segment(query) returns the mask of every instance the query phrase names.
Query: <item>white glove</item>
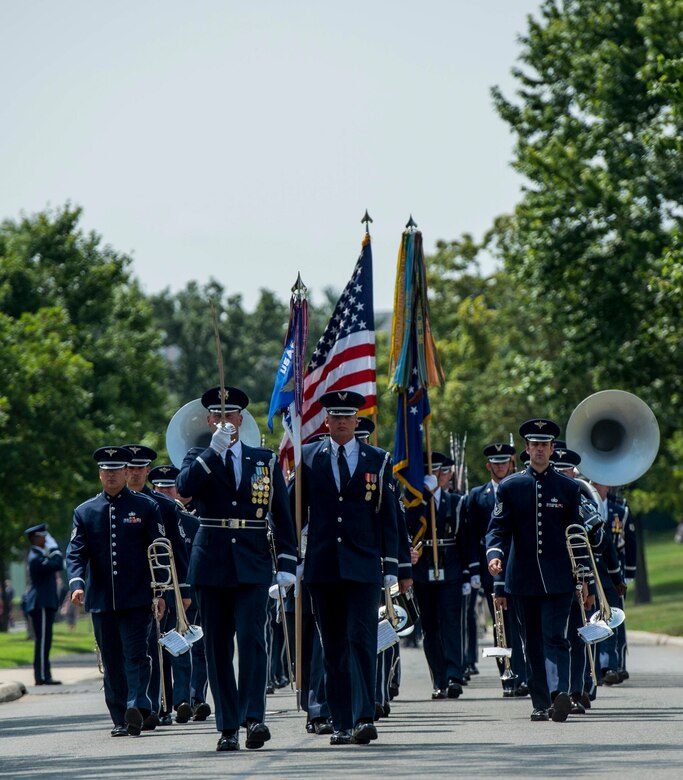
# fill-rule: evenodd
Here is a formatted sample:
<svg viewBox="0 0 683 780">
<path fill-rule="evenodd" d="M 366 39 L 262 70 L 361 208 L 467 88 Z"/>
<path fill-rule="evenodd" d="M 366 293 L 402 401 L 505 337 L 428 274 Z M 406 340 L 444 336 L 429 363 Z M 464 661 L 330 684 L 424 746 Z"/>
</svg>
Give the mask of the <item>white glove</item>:
<svg viewBox="0 0 683 780">
<path fill-rule="evenodd" d="M 424 478 L 423 482 L 425 489 L 432 493 L 437 489 L 438 485 L 438 480 L 436 476 L 432 474 L 427 474 Z"/>
<path fill-rule="evenodd" d="M 231 425 L 232 431 L 226 429 L 226 425 L 217 427 L 212 436 L 210 444 L 210 448 L 218 454 L 220 455 L 230 447 L 232 443 L 232 436 L 235 428 Z"/>
<path fill-rule="evenodd" d="M 394 575 L 385 575 L 383 580 L 384 584 L 384 588 L 390 588 L 398 583 L 398 578 Z"/>
<path fill-rule="evenodd" d="M 278 571 L 275 578 L 276 584 L 286 589 L 296 584 L 297 579 L 295 575 L 287 572 L 282 571 Z"/>
<path fill-rule="evenodd" d="M 479 575 L 473 575 L 470 580 L 470 584 L 473 589 L 478 590 L 481 588 L 481 579 Z"/>
<path fill-rule="evenodd" d="M 629 586 L 635 581 L 634 578 L 625 578 L 625 580 L 624 581 L 627 586 Z"/>
<path fill-rule="evenodd" d="M 462 596 L 466 596 L 470 595 L 472 588 L 470 584 L 471 583 L 463 583 L 462 588 Z"/>
<path fill-rule="evenodd" d="M 304 563 L 302 562 L 297 565 L 296 570 L 296 582 L 294 586 L 294 597 L 298 598 L 301 588 L 301 583 L 303 579 L 304 567 Z"/>
<path fill-rule="evenodd" d="M 59 549 L 58 543 L 56 541 L 49 532 L 45 532 L 45 543 L 46 541 L 45 548 L 50 552 L 55 551 Z"/>
</svg>

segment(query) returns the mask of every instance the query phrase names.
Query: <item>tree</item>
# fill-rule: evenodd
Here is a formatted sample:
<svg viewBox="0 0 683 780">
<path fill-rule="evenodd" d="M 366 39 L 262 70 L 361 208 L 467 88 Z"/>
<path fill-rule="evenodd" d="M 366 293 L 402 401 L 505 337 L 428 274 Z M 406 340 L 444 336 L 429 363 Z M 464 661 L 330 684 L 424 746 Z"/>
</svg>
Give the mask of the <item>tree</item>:
<svg viewBox="0 0 683 780">
<path fill-rule="evenodd" d="M 165 363 L 158 351 L 159 341 L 149 305 L 129 271 L 130 259 L 101 244 L 101 238 L 94 233 L 85 235 L 78 226 L 82 210 L 68 206 L 0 224 L 0 327 L 2 331 L 0 426 L 1 483 L 0 510 L 1 567 L 22 543 L 21 530 L 33 522 L 48 521 L 55 536 L 68 534 L 73 506 L 95 492 L 99 488 L 91 455 L 98 445 L 143 439 L 148 432 L 160 429 L 165 419 Z"/>
</svg>

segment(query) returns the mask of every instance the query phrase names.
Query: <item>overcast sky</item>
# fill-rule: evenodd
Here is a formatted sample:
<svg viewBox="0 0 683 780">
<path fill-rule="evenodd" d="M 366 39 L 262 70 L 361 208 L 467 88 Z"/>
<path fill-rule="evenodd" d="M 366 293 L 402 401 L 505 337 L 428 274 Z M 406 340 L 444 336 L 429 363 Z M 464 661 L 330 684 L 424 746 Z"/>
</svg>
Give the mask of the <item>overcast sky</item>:
<svg viewBox="0 0 683 780">
<path fill-rule="evenodd" d="M 452 240 L 467 230 L 479 237 L 496 215 L 509 211 L 519 197 L 520 179 L 511 169 L 512 137 L 493 109 L 489 89 L 496 83 L 509 95 L 515 88 L 509 72 L 519 53 L 518 35 L 526 30 L 526 14 L 536 14 L 541 0 L 342 0 L 196 0 L 116 0 L 5 0 L 0 6 L 0 220 L 70 203 L 84 207 L 83 228 L 99 233 L 107 245 L 133 256 L 133 272 L 147 292 L 182 289 L 190 279 L 205 284 L 212 276 L 252 307 L 265 287 L 287 300 L 298 270 L 317 304 L 325 287 L 344 288 L 359 253 L 366 207 L 372 217 L 376 309 L 391 309 L 400 233 L 412 212 L 430 252 L 438 239 Z"/>
</svg>

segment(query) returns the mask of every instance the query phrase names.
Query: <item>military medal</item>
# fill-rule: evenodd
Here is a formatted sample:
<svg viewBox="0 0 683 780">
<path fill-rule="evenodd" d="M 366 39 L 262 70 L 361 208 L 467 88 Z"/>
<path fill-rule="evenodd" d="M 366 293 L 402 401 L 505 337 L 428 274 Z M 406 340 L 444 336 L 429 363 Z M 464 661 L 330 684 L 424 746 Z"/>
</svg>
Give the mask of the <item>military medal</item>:
<svg viewBox="0 0 683 780">
<path fill-rule="evenodd" d="M 372 497 L 372 493 L 373 492 L 370 491 L 366 492 L 365 499 L 367 502 L 371 501 Z"/>
<path fill-rule="evenodd" d="M 256 514 L 257 518 L 261 518 L 263 514 L 263 508 L 259 507 L 258 509 L 257 507 Z"/>
</svg>

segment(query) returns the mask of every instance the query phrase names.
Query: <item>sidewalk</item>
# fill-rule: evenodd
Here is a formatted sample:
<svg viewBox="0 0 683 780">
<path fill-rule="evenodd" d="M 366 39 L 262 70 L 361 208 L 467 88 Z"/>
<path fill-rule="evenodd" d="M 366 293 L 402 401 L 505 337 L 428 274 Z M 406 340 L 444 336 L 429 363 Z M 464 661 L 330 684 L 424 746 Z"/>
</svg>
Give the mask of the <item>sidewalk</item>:
<svg viewBox="0 0 683 780">
<path fill-rule="evenodd" d="M 53 677 L 66 685 L 93 680 L 102 679 L 102 674 L 98 671 L 96 655 L 92 653 L 61 656 L 51 659 L 51 666 Z M 35 693 L 40 690 L 48 690 L 34 684 L 34 677 L 32 664 L 13 668 L 0 669 L 0 702 L 11 701 L 20 697 L 26 693 Z M 60 688 L 49 686 L 50 691 L 55 692 Z"/>
</svg>

